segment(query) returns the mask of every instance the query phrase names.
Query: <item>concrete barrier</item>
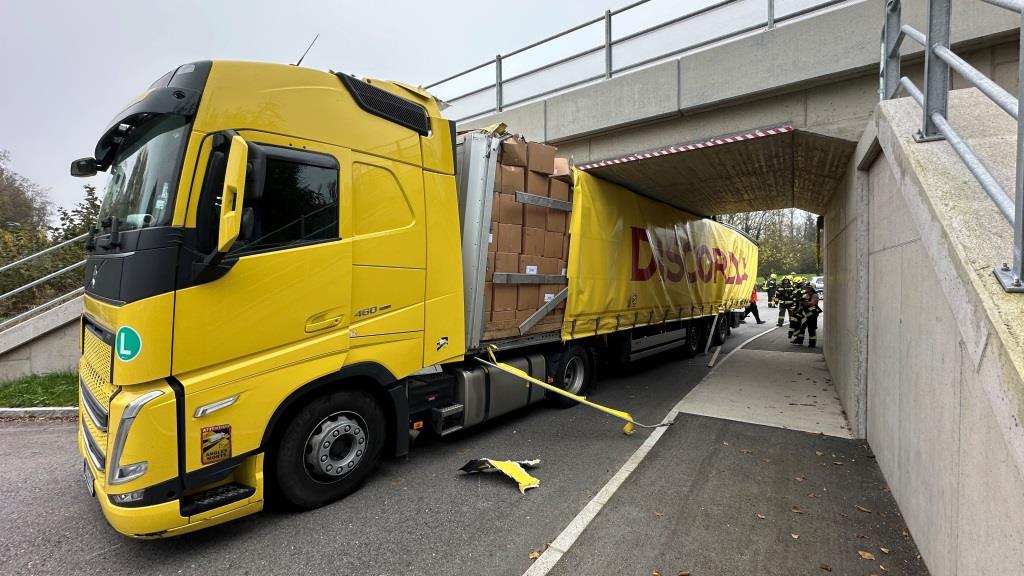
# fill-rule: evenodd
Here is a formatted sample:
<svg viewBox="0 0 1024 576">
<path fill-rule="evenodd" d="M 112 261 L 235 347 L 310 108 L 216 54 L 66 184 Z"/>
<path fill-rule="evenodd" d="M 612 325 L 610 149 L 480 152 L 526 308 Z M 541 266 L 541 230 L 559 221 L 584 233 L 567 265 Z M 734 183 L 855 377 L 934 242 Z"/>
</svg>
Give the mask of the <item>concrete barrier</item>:
<svg viewBox="0 0 1024 576">
<path fill-rule="evenodd" d="M 75 370 L 79 356 L 79 321 L 82 311 L 82 297 L 78 297 L 0 333 L 0 384 L 26 375 Z"/>
</svg>

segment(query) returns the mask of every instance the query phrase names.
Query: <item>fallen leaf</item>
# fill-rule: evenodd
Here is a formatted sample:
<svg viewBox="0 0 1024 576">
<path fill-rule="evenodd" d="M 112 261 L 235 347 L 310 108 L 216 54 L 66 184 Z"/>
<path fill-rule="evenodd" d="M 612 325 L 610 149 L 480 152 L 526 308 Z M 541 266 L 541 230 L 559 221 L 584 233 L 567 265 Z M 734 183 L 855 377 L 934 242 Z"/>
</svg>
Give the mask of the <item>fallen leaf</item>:
<svg viewBox="0 0 1024 576">
<path fill-rule="evenodd" d="M 866 551 L 860 550 L 858 550 L 858 555 L 864 560 L 875 560 L 875 556 L 871 553 Z"/>
<path fill-rule="evenodd" d="M 756 515 L 758 519 L 764 520 L 766 518 L 765 515 L 761 514 L 762 513 L 757 513 Z"/>
<path fill-rule="evenodd" d="M 652 572 L 652 576 L 662 576 L 662 574 L 661 572 L 657 570 L 653 570 Z"/>
<path fill-rule="evenodd" d="M 818 498 L 818 496 L 817 494 L 812 492 L 808 494 L 808 497 L 813 498 Z"/>
<path fill-rule="evenodd" d="M 798 506 L 794 506 L 791 508 L 791 512 L 796 513 L 803 513 L 802 509 Z"/>
<path fill-rule="evenodd" d="M 751 452 L 751 450 L 746 448 L 742 448 L 738 450 L 742 454 L 750 454 Z"/>
<path fill-rule="evenodd" d="M 872 514 L 872 510 L 860 505 L 856 505 L 855 508 L 859 511 L 870 514 L 871 512 Z"/>
<path fill-rule="evenodd" d="M 799 534 L 791 533 L 791 537 L 794 539 L 799 539 Z"/>
<path fill-rule="evenodd" d="M 815 451 L 815 454 L 820 457 L 820 456 L 824 456 L 825 453 L 820 451 Z"/>
<path fill-rule="evenodd" d="M 529 553 L 529 559 L 534 560 L 538 559 L 541 555 L 540 551 L 535 550 Z"/>
<path fill-rule="evenodd" d="M 807 478 L 800 476 L 793 478 L 798 482 L 803 482 Z"/>
<path fill-rule="evenodd" d="M 865 539 L 866 537 L 867 536 L 861 533 L 857 533 L 856 536 L 859 539 Z"/>
<path fill-rule="evenodd" d="M 890 554 L 891 550 L 887 548 L 883 547 L 881 547 L 879 548 L 881 552 L 887 555 Z"/>
<path fill-rule="evenodd" d="M 664 515 L 664 513 L 660 512 L 654 512 L 654 514 L 658 517 L 663 517 Z"/>
<path fill-rule="evenodd" d="M 880 570 L 884 572 L 888 572 L 888 569 L 883 565 L 879 565 Z"/>
<path fill-rule="evenodd" d="M 722 443 L 724 446 L 728 446 L 731 445 L 727 442 L 723 441 Z"/>
<path fill-rule="evenodd" d="M 838 466 L 842 466 L 844 463 L 840 461 L 833 461 L 833 464 Z"/>
<path fill-rule="evenodd" d="M 901 530 L 901 533 L 903 537 L 909 537 L 909 533 L 907 529 L 906 530 L 905 528 Z"/>
<path fill-rule="evenodd" d="M 680 571 L 677 576 L 690 576 L 690 572 L 688 571 Z"/>
<path fill-rule="evenodd" d="M 825 571 L 828 572 L 832 572 L 832 568 L 830 565 L 823 563 L 820 564 L 820 569 Z"/>
</svg>

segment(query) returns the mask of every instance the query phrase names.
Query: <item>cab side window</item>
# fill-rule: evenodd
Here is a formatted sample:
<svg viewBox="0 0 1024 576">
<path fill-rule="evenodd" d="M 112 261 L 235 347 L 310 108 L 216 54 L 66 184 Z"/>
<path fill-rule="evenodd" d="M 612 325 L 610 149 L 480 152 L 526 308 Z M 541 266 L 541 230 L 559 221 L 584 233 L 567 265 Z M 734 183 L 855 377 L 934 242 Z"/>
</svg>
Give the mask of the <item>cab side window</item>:
<svg viewBox="0 0 1024 576">
<path fill-rule="evenodd" d="M 262 194 L 257 198 L 247 190 L 244 202 L 245 212 L 242 235 L 229 252 L 234 255 L 294 247 L 300 245 L 339 238 L 338 163 L 332 156 L 263 145 L 266 156 L 266 173 Z"/>
</svg>

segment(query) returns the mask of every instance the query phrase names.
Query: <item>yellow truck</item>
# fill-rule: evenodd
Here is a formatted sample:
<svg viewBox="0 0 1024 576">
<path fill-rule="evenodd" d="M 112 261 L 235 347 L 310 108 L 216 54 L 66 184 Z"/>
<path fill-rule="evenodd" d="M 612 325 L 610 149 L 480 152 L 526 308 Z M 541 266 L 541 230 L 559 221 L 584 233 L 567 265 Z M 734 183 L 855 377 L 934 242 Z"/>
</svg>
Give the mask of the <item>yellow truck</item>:
<svg viewBox="0 0 1024 576">
<path fill-rule="evenodd" d="M 757 246 L 733 230 L 630 193 L 627 189 L 576 170 L 566 288 L 556 298 L 566 304 L 562 329 L 533 334 L 525 321 L 519 336 L 484 342 L 484 277 L 495 162 L 502 136 L 475 131 L 458 136 L 434 97 L 417 87 L 292 66 L 207 60 L 181 66 L 163 76 L 115 117 L 90 156 L 71 163 L 73 176 L 110 172 L 98 226 L 90 233 L 81 334 L 79 447 L 87 487 L 116 531 L 148 539 L 181 534 L 260 511 L 268 494 L 297 510 L 319 507 L 357 490 L 381 457 L 407 454 L 411 437 L 425 429 L 443 436 L 544 399 L 543 391 L 473 360 L 494 344 L 500 359 L 574 393 L 584 393 L 601 358 L 626 360 L 676 347 L 691 355 L 708 339 L 722 340 L 736 317 L 727 311 L 747 304 L 756 273 Z"/>
</svg>

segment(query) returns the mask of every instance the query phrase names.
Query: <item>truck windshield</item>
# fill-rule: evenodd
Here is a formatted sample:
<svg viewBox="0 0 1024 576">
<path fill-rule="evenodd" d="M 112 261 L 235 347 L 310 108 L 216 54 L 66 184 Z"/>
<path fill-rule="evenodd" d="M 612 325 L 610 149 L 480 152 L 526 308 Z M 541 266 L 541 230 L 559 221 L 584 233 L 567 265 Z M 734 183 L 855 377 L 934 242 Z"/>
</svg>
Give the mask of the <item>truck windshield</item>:
<svg viewBox="0 0 1024 576">
<path fill-rule="evenodd" d="M 110 167 L 110 174 L 100 209 L 100 222 L 112 216 L 117 217 L 123 229 L 129 229 L 169 225 L 173 211 L 173 204 L 181 158 L 188 137 L 188 120 L 181 116 L 167 114 L 154 117 L 131 130 L 120 147 Z"/>
</svg>

